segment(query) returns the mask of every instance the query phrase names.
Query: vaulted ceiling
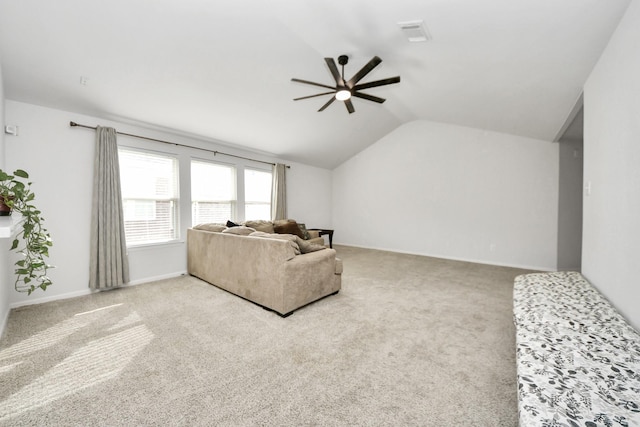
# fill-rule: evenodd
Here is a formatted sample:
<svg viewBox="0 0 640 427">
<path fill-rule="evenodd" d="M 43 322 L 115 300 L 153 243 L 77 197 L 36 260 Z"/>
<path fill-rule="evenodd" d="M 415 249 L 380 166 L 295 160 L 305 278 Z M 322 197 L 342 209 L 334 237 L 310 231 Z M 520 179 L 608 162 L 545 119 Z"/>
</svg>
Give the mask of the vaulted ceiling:
<svg viewBox="0 0 640 427">
<path fill-rule="evenodd" d="M 6 98 L 95 116 L 158 126 L 182 133 L 267 153 L 281 158 L 332 169 L 405 122 L 423 119 L 508 133 L 550 141 L 556 137 L 580 95 L 582 87 L 631 0 L 348 0 L 227 0 L 103 0 L 0 0 L 0 53 Z M 401 83 L 363 91 L 387 99 L 383 105 L 354 98 L 355 113 L 350 115 L 339 100 L 322 112 L 316 112 L 331 96 L 292 101 L 324 90 L 290 81 L 294 77 L 334 86 L 334 81 L 323 57 L 350 56 L 344 75 L 349 78 L 375 55 L 384 60 L 362 82 L 400 75 Z M 422 19 L 432 39 L 422 43 L 409 43 L 397 23 Z"/>
</svg>

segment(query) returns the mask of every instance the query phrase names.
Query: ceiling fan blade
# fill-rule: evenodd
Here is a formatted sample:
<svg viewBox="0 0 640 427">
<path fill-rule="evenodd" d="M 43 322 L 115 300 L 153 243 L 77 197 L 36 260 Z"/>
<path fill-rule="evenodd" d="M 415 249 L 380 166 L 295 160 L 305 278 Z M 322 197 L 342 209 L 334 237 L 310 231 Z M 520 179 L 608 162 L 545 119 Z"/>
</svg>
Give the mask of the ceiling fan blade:
<svg viewBox="0 0 640 427">
<path fill-rule="evenodd" d="M 353 97 L 356 97 L 379 103 L 381 103 L 385 102 L 385 99 L 379 97 L 353 91 L 352 94 Z"/>
<path fill-rule="evenodd" d="M 391 84 L 398 83 L 400 82 L 400 78 L 401 77 L 398 76 L 390 78 L 375 81 L 361 84 L 358 84 L 353 87 L 353 90 L 359 90 L 364 89 L 381 86 Z"/>
<path fill-rule="evenodd" d="M 336 64 L 333 58 L 325 58 L 325 61 L 330 71 L 336 82 L 337 87 L 338 86 L 344 86 L 344 82 L 340 74 Z"/>
<path fill-rule="evenodd" d="M 317 83 L 305 80 L 295 78 L 291 78 L 292 81 L 302 83 L 316 86 L 326 88 L 335 90 L 337 88 L 328 85 Z"/>
<path fill-rule="evenodd" d="M 331 94 L 335 94 L 335 91 L 330 91 L 332 92 L 326 92 L 313 95 L 306 96 L 302 97 L 295 98 L 293 99 L 294 101 L 307 99 L 310 98 L 326 95 Z"/>
<path fill-rule="evenodd" d="M 348 99 L 344 101 L 344 103 L 349 113 L 350 114 L 354 112 L 355 110 L 353 105 L 350 99 Z"/>
<path fill-rule="evenodd" d="M 317 111 L 320 112 L 321 112 L 334 102 L 336 98 L 334 96 Z"/>
<path fill-rule="evenodd" d="M 375 56 L 361 69 L 347 82 L 347 87 L 352 88 L 359 81 L 370 72 L 378 65 L 383 61 L 377 56 Z"/>
</svg>

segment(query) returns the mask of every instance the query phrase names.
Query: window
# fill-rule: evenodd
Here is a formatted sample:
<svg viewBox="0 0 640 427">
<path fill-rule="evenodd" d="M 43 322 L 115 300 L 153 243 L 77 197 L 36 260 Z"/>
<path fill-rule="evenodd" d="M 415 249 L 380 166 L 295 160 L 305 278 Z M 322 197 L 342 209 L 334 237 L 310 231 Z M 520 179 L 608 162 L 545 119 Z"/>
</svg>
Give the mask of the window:
<svg viewBox="0 0 640 427">
<path fill-rule="evenodd" d="M 178 170 L 176 158 L 166 155 L 123 148 L 119 148 L 119 159 L 123 204 L 126 241 L 129 246 L 170 241 L 178 238 L 178 221 L 177 217 L 178 195 Z"/>
<path fill-rule="evenodd" d="M 235 167 L 202 161 L 192 160 L 191 165 L 191 187 L 192 209 L 192 225 L 204 223 L 225 223 L 230 219 L 235 219 L 236 204 L 235 185 Z"/>
<path fill-rule="evenodd" d="M 245 169 L 245 219 L 250 220 L 271 220 L 271 201 L 272 173 L 266 171 L 251 169 Z"/>
</svg>

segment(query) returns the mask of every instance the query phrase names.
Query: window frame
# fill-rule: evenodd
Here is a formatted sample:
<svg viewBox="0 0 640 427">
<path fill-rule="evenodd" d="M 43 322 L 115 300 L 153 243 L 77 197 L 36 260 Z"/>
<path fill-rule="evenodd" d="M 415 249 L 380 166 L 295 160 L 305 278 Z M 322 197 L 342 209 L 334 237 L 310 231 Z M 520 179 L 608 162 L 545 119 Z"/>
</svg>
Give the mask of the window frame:
<svg viewBox="0 0 640 427">
<path fill-rule="evenodd" d="M 122 164 L 120 157 L 122 151 L 127 151 L 132 153 L 136 153 L 170 159 L 173 163 L 173 177 L 174 197 L 158 198 L 147 197 L 137 198 L 125 198 L 123 183 L 121 179 L 121 198 L 123 205 L 123 218 L 124 216 L 124 211 L 127 200 L 154 201 L 167 201 L 171 203 L 171 209 L 173 218 L 172 225 L 172 237 L 165 239 L 151 240 L 147 240 L 139 242 L 131 242 L 126 237 L 126 220 L 124 220 L 125 226 L 125 237 L 127 249 L 132 249 L 150 246 L 173 244 L 180 241 L 181 237 L 181 223 L 180 212 L 181 208 L 180 187 L 180 159 L 178 154 L 161 151 L 123 145 L 118 145 L 120 177 L 122 177 Z"/>
<path fill-rule="evenodd" d="M 247 205 L 268 205 L 268 217 L 264 220 L 271 220 L 272 191 L 273 183 L 273 170 L 271 169 L 249 166 L 245 166 L 243 174 L 244 193 L 243 202 L 245 215 L 245 220 L 251 220 L 264 219 L 262 218 L 247 218 Z M 271 178 L 270 181 L 270 191 L 269 195 L 268 202 L 252 201 L 247 201 L 247 171 L 254 171 L 269 174 Z"/>
<path fill-rule="evenodd" d="M 237 177 L 238 171 L 238 166 L 234 164 L 195 157 L 191 157 L 189 161 L 190 172 L 189 173 L 190 201 L 189 207 L 191 214 L 191 219 L 192 227 L 203 221 L 197 221 L 194 215 L 194 203 L 202 202 L 206 202 L 224 204 L 229 204 L 231 207 L 230 217 L 221 222 L 226 224 L 226 220 L 237 220 L 238 210 L 238 181 Z M 211 200 L 213 199 L 194 200 L 193 187 L 193 163 L 199 163 L 223 167 L 229 168 L 232 176 L 231 188 L 232 200 Z"/>
</svg>

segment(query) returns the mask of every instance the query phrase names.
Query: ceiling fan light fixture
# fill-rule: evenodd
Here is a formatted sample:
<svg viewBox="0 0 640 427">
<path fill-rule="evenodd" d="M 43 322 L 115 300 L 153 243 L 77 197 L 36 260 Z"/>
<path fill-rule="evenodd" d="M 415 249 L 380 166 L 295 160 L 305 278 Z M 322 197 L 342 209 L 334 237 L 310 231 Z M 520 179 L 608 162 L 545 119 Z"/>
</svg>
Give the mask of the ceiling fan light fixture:
<svg viewBox="0 0 640 427">
<path fill-rule="evenodd" d="M 342 90 L 338 90 L 335 95 L 335 98 L 340 101 L 345 101 L 351 98 L 351 93 L 349 90 L 345 89 L 340 89 Z"/>
</svg>

